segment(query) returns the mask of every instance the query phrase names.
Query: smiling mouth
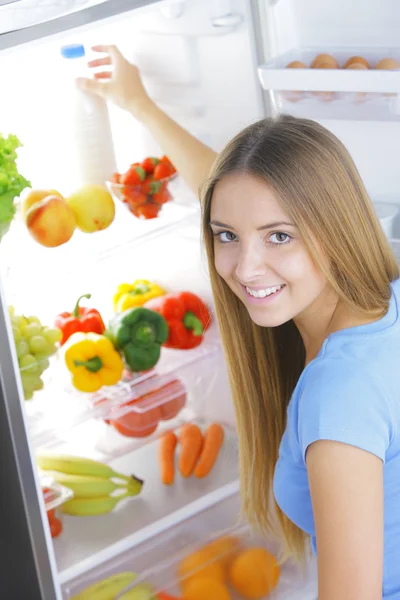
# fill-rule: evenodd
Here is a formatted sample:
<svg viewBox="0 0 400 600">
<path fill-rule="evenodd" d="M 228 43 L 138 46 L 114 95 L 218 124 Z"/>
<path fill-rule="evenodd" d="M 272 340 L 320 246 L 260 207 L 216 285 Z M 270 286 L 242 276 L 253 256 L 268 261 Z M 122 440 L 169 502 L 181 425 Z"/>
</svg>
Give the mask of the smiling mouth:
<svg viewBox="0 0 400 600">
<path fill-rule="evenodd" d="M 283 284 L 279 285 L 262 289 L 256 289 L 245 286 L 244 286 L 246 290 L 249 295 L 255 298 L 264 298 L 272 295 L 276 293 L 286 286 Z"/>
</svg>

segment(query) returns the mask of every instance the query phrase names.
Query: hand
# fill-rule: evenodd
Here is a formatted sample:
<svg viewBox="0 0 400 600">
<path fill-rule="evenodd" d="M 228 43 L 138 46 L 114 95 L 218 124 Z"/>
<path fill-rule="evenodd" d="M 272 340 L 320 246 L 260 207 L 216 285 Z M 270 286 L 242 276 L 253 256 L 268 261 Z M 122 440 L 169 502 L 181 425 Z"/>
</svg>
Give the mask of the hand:
<svg viewBox="0 0 400 600">
<path fill-rule="evenodd" d="M 112 45 L 98 45 L 91 48 L 96 52 L 104 53 L 106 56 L 93 60 L 88 63 L 89 68 L 93 68 L 103 66 L 113 66 L 111 71 L 94 72 L 94 79 L 86 78 L 78 78 L 77 83 L 78 87 L 83 90 L 97 95 L 112 102 L 118 106 L 130 112 L 140 120 L 142 114 L 152 103 L 143 85 L 138 68 L 127 61 L 116 47 Z"/>
</svg>

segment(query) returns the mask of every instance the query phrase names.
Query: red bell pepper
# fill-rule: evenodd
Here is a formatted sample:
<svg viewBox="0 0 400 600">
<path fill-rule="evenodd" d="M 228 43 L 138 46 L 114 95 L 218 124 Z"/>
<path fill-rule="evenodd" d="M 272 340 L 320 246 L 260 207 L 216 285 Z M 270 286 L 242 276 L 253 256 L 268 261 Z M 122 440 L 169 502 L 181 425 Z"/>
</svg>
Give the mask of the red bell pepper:
<svg viewBox="0 0 400 600">
<path fill-rule="evenodd" d="M 198 346 L 202 343 L 204 331 L 208 328 L 211 322 L 211 315 L 209 310 L 205 303 L 196 295 L 190 292 L 182 292 L 178 293 L 172 293 L 149 300 L 145 305 L 145 307 L 162 315 L 167 322 L 169 329 L 169 335 L 166 342 L 162 345 L 168 348 L 183 349 L 190 349 Z"/>
<path fill-rule="evenodd" d="M 55 326 L 61 330 L 62 336 L 61 345 L 63 345 L 73 333 L 82 332 L 87 333 L 91 332 L 101 334 L 103 334 L 105 330 L 105 325 L 100 314 L 96 309 L 84 307 L 80 307 L 79 304 L 82 298 L 91 299 L 91 294 L 86 294 L 79 297 L 72 313 L 64 312 L 57 316 L 55 322 Z"/>
</svg>

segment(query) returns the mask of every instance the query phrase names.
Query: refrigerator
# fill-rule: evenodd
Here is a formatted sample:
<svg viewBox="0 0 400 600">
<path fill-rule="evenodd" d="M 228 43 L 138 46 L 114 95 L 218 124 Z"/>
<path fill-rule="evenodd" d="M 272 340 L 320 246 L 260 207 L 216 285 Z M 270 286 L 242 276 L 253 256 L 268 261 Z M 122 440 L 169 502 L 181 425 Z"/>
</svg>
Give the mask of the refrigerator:
<svg viewBox="0 0 400 600">
<path fill-rule="evenodd" d="M 0 391 L 3 504 L 0 539 L 2 543 L 1 596 L 9 599 L 67 600 L 111 576 L 128 572 L 138 573 L 138 577 L 110 597 L 153 598 L 162 590 L 180 599 L 179 566 L 186 555 L 225 535 L 234 535 L 247 547 L 264 547 L 274 554 L 275 544 L 253 533 L 241 518 L 235 418 L 217 325 L 214 318 L 199 347 L 186 351 L 162 350 L 155 377 L 144 375 L 89 396 L 73 390 L 60 356 L 54 355 L 44 377 L 44 389 L 25 401 L 9 310 L 12 305 L 17 315 L 36 315 L 43 324 L 52 326 L 56 314 L 73 307 L 78 296 L 91 293 L 90 301 L 107 320 L 113 317 L 112 296 L 119 284 L 137 279 L 151 280 L 171 291 L 189 290 L 201 296 L 212 310 L 212 298 L 201 241 L 199 200 L 179 175 L 169 186 L 173 199 L 155 220 L 138 220 L 116 199 L 116 216 L 109 229 L 89 235 L 77 231 L 69 242 L 57 248 L 43 248 L 30 237 L 21 218 L 16 217 L 0 244 Z M 375 1 L 309 0 L 70 0 L 54 3 L 37 0 L 1 0 L 0 5 L 0 132 L 16 134 L 22 141 L 18 166 L 35 188 L 69 189 L 68 165 L 75 148 L 64 123 L 71 107 L 60 61 L 60 47 L 69 44 L 116 44 L 127 59 L 138 64 L 149 95 L 174 119 L 218 152 L 244 126 L 266 116 L 287 113 L 318 120 L 342 140 L 353 156 L 396 254 L 400 257 L 399 193 L 400 181 L 400 66 L 379 69 L 382 58 L 400 62 L 400 5 L 394 0 Z M 62 516 L 62 533 L 53 539 L 47 514 L 69 500 L 67 489 L 56 485 L 47 501 L 43 495 L 43 481 L 36 464 L 36 453 L 43 450 L 95 459 L 126 475 L 133 473 L 145 482 L 140 496 L 122 502 L 106 515 L 84 517 Z M 212 421 L 223 425 L 225 438 L 215 467 L 206 479 L 178 477 L 169 488 L 161 483 L 156 459 L 161 432 L 193 422 L 205 429 Z M 138 121 L 113 106 L 108 106 L 118 171 L 147 156 L 162 156 L 163 150 Z M 279 583 L 267 597 L 275 600 L 317 600 L 316 563 L 311 557 L 305 571 L 289 563 L 281 568 Z M 159 422 L 155 431 L 144 437 L 126 436 L 109 424 L 136 412 L 140 417 L 180 396 L 183 384 L 187 402 L 171 421 Z M 323 52 L 336 60 L 339 68 L 310 68 L 314 58 Z M 358 56 L 371 68 L 344 68 L 351 56 Z M 151 396 L 151 402 L 126 406 L 132 395 L 138 399 Z M 246 597 L 229 588 L 233 600 Z M 287 68 L 292 61 L 301 61 L 300 68 Z M 98 589 L 85 597 L 102 598 Z M 152 591 L 140 596 L 148 583 Z"/>
</svg>

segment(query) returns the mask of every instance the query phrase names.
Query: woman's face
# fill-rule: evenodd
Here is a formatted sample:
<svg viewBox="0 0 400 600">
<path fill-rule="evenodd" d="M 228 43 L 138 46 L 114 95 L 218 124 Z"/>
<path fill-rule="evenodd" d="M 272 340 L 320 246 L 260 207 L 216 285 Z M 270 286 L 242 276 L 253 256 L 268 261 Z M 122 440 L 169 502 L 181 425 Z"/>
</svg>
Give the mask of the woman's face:
<svg viewBox="0 0 400 600">
<path fill-rule="evenodd" d="M 284 212 L 273 192 L 264 182 L 250 175 L 242 174 L 232 174 L 223 178 L 216 186 L 212 201 L 210 225 L 214 236 L 215 266 L 217 271 L 231 289 L 244 303 L 252 320 L 260 326 L 273 327 L 305 314 L 316 304 L 326 285 L 326 280 L 307 252 L 291 219 Z"/>
</svg>

